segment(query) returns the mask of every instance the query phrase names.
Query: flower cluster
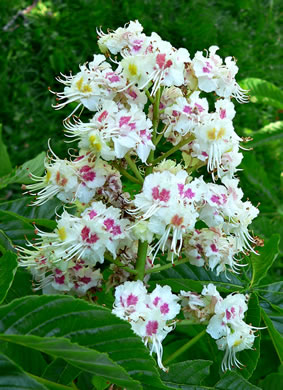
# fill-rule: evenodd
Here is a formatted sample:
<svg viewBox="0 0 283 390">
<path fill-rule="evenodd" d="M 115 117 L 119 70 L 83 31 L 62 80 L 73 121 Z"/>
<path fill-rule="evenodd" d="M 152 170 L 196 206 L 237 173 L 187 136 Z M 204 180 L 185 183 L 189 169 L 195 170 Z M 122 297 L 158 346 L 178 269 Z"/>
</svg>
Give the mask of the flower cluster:
<svg viewBox="0 0 283 390">
<path fill-rule="evenodd" d="M 249 232 L 249 226 L 258 213 L 258 209 L 245 200 L 236 175 L 242 158 L 241 139 L 234 130 L 233 121 L 236 112 L 232 98 L 243 104 L 249 100 L 234 78 L 238 71 L 235 59 L 228 57 L 223 60 L 217 53 L 218 47 L 212 45 L 205 55 L 198 51 L 192 58 L 186 48 L 177 49 L 154 32 L 147 37 L 139 21 L 131 21 L 127 26 L 105 33 L 98 29 L 98 44 L 102 54 L 94 55 L 92 61 L 81 65 L 77 74 L 61 75 L 56 79 L 64 86 L 63 91 L 55 92 L 57 102 L 54 109 L 61 109 L 72 103 L 75 107 L 62 122 L 67 143 L 78 143 L 69 152 L 69 159 L 60 159 L 50 148 L 45 161 L 45 175 L 41 177 L 30 174 L 35 183 L 23 186 L 26 192 L 36 197 L 31 205 L 40 206 L 55 196 L 63 203 L 63 212 L 57 216 L 57 227 L 52 231 L 43 231 L 36 227 L 36 238 L 24 247 L 19 247 L 20 265 L 29 269 L 38 285 L 46 293 L 60 292 L 81 295 L 94 293 L 100 285 L 106 289 L 116 287 L 113 313 L 131 324 L 132 329 L 157 356 L 159 366 L 164 369 L 162 362 L 162 341 L 173 328 L 180 309 L 177 296 L 172 294 L 170 286 L 158 286 L 149 294 L 145 286 L 152 273 L 175 266 L 180 262 L 187 263 L 186 267 L 204 267 L 217 276 L 222 272 L 229 278 L 228 272 L 239 273 L 241 265 L 241 253 L 255 252 L 256 241 Z M 251 348 L 254 338 L 252 328 L 243 322 L 244 314 L 247 309 L 246 298 L 240 294 L 230 295 L 223 300 L 212 284 L 204 288 L 201 295 L 191 292 L 181 292 L 185 317 L 202 324 L 209 321 L 208 332 L 217 342 L 219 349 L 226 349 L 223 369 L 240 365 L 234 354 L 245 348 Z M 176 152 L 183 158 L 179 164 L 168 158 Z M 161 259 L 162 265 L 153 263 Z"/>
<path fill-rule="evenodd" d="M 201 294 L 197 294 L 193 292 L 189 292 L 181 291 L 180 294 L 185 317 L 192 319 L 197 323 L 208 322 L 207 332 L 211 337 L 215 339 L 219 350 L 226 351 L 222 363 L 222 367 L 223 371 L 230 370 L 234 367 L 241 368 L 242 365 L 236 357 L 236 353 L 246 349 L 252 349 L 255 337 L 254 332 L 255 328 L 245 323 L 244 319 L 245 313 L 248 308 L 247 303 L 248 297 L 242 294 L 237 293 L 228 295 L 224 300 L 218 292 L 213 284 L 203 287 Z"/>
<path fill-rule="evenodd" d="M 163 354 L 162 342 L 169 332 L 174 329 L 174 321 L 169 321 L 174 319 L 180 311 L 181 306 L 177 303 L 179 299 L 177 295 L 172 294 L 170 286 L 161 287 L 159 284 L 149 295 L 142 281 L 129 282 L 129 281 L 115 288 L 115 299 L 113 313 L 120 318 L 126 320 L 130 323 L 133 330 L 138 336 L 140 336 L 145 344 L 150 346 L 150 353 L 156 352 L 159 367 L 166 371 L 162 363 L 162 352 Z"/>
</svg>

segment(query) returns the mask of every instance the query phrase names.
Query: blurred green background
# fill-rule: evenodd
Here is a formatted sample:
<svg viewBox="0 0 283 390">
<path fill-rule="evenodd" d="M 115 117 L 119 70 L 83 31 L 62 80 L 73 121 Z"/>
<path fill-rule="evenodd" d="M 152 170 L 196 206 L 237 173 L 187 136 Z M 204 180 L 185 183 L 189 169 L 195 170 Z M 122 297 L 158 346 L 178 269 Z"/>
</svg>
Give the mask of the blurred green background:
<svg viewBox="0 0 283 390">
<path fill-rule="evenodd" d="M 52 148 L 63 158 L 67 149 L 62 132 L 62 121 L 69 109 L 56 112 L 50 107 L 55 97 L 48 92 L 48 85 L 54 90 L 63 89 L 54 79 L 60 73 L 77 72 L 79 64 L 91 59 L 93 54 L 98 52 L 96 27 L 102 26 L 104 31 L 122 26 L 130 20 L 139 19 L 148 35 L 154 31 L 177 47 L 187 47 L 193 57 L 195 52 L 213 45 L 219 45 L 221 57 L 232 55 L 238 60 L 239 71 L 237 81 L 250 77 L 264 79 L 280 87 L 282 74 L 280 66 L 280 1 L 236 0 L 207 1 L 203 0 L 157 0 L 153 1 L 123 0 L 108 1 L 86 0 L 44 0 L 32 3 L 32 0 L 0 0 L 1 25 L 0 42 L 0 78 L 0 95 L 2 99 L 0 107 L 0 121 L 3 125 L 3 137 L 8 149 L 13 166 L 18 165 L 47 149 L 47 139 L 52 137 Z M 240 173 L 242 186 L 247 197 L 256 205 L 260 202 L 261 215 L 253 224 L 254 233 L 267 238 L 274 232 L 280 231 L 282 224 L 282 208 L 280 204 L 281 141 L 278 135 L 275 140 L 258 145 L 252 152 L 245 152 L 246 156 L 243 163 L 244 173 Z M 267 102 L 244 105 L 236 104 L 237 115 L 234 124 L 239 135 L 250 135 L 272 122 L 280 120 L 281 110 Z M 1 195 L 1 199 L 18 196 L 17 187 L 12 187 Z M 277 276 L 283 264 L 278 260 L 270 277 Z"/>
</svg>

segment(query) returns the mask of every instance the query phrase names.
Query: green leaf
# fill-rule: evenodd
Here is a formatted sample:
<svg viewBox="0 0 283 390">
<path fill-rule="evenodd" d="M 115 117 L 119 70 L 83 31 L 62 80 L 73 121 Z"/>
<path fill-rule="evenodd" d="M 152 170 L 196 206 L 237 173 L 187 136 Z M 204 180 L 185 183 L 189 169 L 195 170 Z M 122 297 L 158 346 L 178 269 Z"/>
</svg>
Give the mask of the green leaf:
<svg viewBox="0 0 283 390">
<path fill-rule="evenodd" d="M 4 232 L 3 230 L 0 230 L 0 253 L 4 254 L 7 251 L 12 251 L 14 250 L 13 245 L 11 241 Z"/>
<path fill-rule="evenodd" d="M 252 266 L 253 272 L 251 281 L 250 286 L 255 286 L 259 284 L 259 283 L 265 276 L 277 257 L 279 249 L 278 248 L 280 236 L 276 234 L 272 235 L 268 241 L 265 241 L 264 247 L 258 249 L 259 255 L 252 253 L 250 259 Z"/>
<path fill-rule="evenodd" d="M 0 178 L 5 175 L 9 174 L 12 170 L 12 166 L 11 164 L 9 155 L 7 151 L 7 148 L 2 139 L 2 124 L 0 124 Z"/>
<path fill-rule="evenodd" d="M 234 372 L 227 372 L 215 385 L 215 389 L 224 390 L 261 390 L 260 388 L 250 383 L 241 376 L 237 374 Z"/>
<path fill-rule="evenodd" d="M 246 349 L 240 352 L 238 357 L 239 361 L 245 366 L 242 370 L 236 372 L 241 375 L 246 379 L 250 378 L 252 374 L 256 368 L 258 361 L 260 357 L 260 345 L 261 333 L 259 332 L 256 336 L 252 349 Z M 258 298 L 256 294 L 251 294 L 248 304 L 248 308 L 247 315 L 244 321 L 248 324 L 251 324 L 255 327 L 260 327 L 261 317 L 259 302 Z"/>
<path fill-rule="evenodd" d="M 33 379 L 24 372 L 21 368 L 17 366 L 14 362 L 4 355 L 0 353 L 0 388 L 4 390 L 47 390 L 47 388 Z"/>
<path fill-rule="evenodd" d="M 273 373 L 269 375 L 261 382 L 262 389 L 265 390 L 278 390 L 278 386 L 283 383 L 283 374 L 281 373 Z"/>
<path fill-rule="evenodd" d="M 261 314 L 264 321 L 268 329 L 269 334 L 271 338 L 275 349 L 277 353 L 281 363 L 283 363 L 283 339 L 280 334 L 275 328 L 271 320 L 265 311 L 261 307 Z"/>
<path fill-rule="evenodd" d="M 267 173 L 257 160 L 255 154 L 251 152 L 245 154 L 241 167 L 244 169 L 243 173 L 247 179 L 251 184 L 262 192 L 273 204 L 277 208 L 280 204 L 280 202 L 276 195 L 275 196 L 276 192 L 271 183 L 268 177 Z"/>
<path fill-rule="evenodd" d="M 0 210 L 0 230 L 4 231 L 5 235 L 12 241 L 14 245 L 24 245 L 26 242 L 25 237 L 31 239 L 35 234 L 33 225 L 29 223 L 22 217 L 12 213 L 6 212 Z"/>
<path fill-rule="evenodd" d="M 95 375 L 92 379 L 92 383 L 94 386 L 96 390 L 103 390 L 107 388 L 105 387 L 108 387 L 110 383 L 105 379 L 101 377 L 97 377 Z"/>
<path fill-rule="evenodd" d="M 76 343 L 84 347 L 93 348 L 99 352 L 107 352 L 110 358 L 125 369 L 132 378 L 146 384 L 160 388 L 164 388 L 159 376 L 154 359 L 149 354 L 149 352 L 142 342 L 140 338 L 133 334 L 129 324 L 113 315 L 109 309 L 89 304 L 85 301 L 68 296 L 45 296 L 33 296 L 15 300 L 8 305 L 0 307 L 0 333 L 24 335 L 27 334 L 42 337 L 51 337 L 69 338 L 72 343 Z"/>
<path fill-rule="evenodd" d="M 149 280 L 148 284 L 153 288 L 158 284 L 162 286 L 166 285 L 170 286 L 173 292 L 178 293 L 182 290 L 188 291 L 192 291 L 200 293 L 202 290 L 204 285 L 208 285 L 211 281 L 198 281 L 190 279 L 173 279 L 163 279 L 155 281 Z M 228 293 L 232 291 L 238 291 L 242 288 L 240 286 L 227 283 L 220 282 L 211 282 L 217 286 L 218 291 Z"/>
<path fill-rule="evenodd" d="M 282 306 L 283 308 L 283 282 L 278 282 L 265 286 L 261 286 L 256 290 L 261 300 L 260 304 L 263 309 L 268 316 L 272 323 L 274 327 L 279 333 L 283 337 L 283 311 Z"/>
<path fill-rule="evenodd" d="M 42 337 L 27 335 L 23 336 L 15 335 L 6 335 L 0 334 L 0 339 L 6 341 L 34 349 L 56 357 L 64 359 L 68 363 L 84 371 L 86 371 L 94 375 L 98 375 L 109 379 L 109 381 L 118 385 L 127 387 L 129 389 L 141 389 L 140 385 L 130 377 L 122 367 L 112 361 L 105 353 L 101 353 L 89 348 L 83 347 L 75 343 L 71 343 L 68 339 L 56 337 Z"/>
<path fill-rule="evenodd" d="M 0 304 L 2 303 L 6 296 L 10 287 L 11 287 L 16 271 L 18 264 L 17 259 L 17 255 L 11 251 L 7 251 L 0 259 L 0 273 L 1 277 L 0 278 Z"/>
<path fill-rule="evenodd" d="M 26 184 L 35 183 L 30 177 L 31 173 L 37 176 L 41 176 L 45 170 L 44 166 L 44 162 L 46 154 L 45 152 L 41 152 L 41 153 L 31 160 L 28 161 L 18 168 L 13 170 L 9 175 L 4 176 L 0 178 L 0 189 L 4 188 L 8 185 L 14 183 Z"/>
<path fill-rule="evenodd" d="M 204 267 L 197 267 L 186 263 L 186 264 L 177 265 L 171 268 L 157 273 L 153 273 L 151 278 L 151 282 L 155 281 L 160 284 L 166 284 L 162 282 L 162 280 L 175 279 L 174 283 L 178 283 L 180 279 L 188 279 L 187 285 L 192 286 L 198 290 L 196 291 L 200 291 L 200 285 L 206 285 L 212 282 L 217 286 L 223 287 L 227 291 L 233 291 L 241 289 L 243 286 L 242 282 L 233 274 L 226 272 L 229 277 L 229 281 L 223 272 L 218 276 L 216 276 L 215 272 L 205 270 Z M 193 281 L 199 282 L 195 284 Z"/>
<path fill-rule="evenodd" d="M 167 373 L 163 372 L 161 375 L 161 378 L 167 386 L 178 384 L 176 385 L 200 385 L 203 381 L 210 373 L 210 366 L 214 362 L 205 360 L 194 360 L 192 361 L 186 361 L 169 365 L 169 372 Z"/>
<path fill-rule="evenodd" d="M 269 142 L 277 140 L 283 138 L 283 121 L 278 121 L 269 124 L 257 131 L 252 131 L 248 133 L 248 136 L 252 137 L 254 139 L 248 143 L 248 147 L 252 147 L 253 148 L 264 145 L 265 144 Z"/>
<path fill-rule="evenodd" d="M 34 198 L 30 197 L 22 197 L 17 199 L 10 201 L 0 203 L 0 210 L 14 213 L 21 216 L 33 221 L 41 219 L 50 219 L 54 219 L 56 208 L 58 212 L 58 207 L 63 204 L 59 199 L 55 198 L 52 199 L 40 206 L 33 207 L 29 206 Z"/>
<path fill-rule="evenodd" d="M 6 304 L 17 298 L 21 298 L 25 296 L 35 294 L 35 293 L 32 288 L 32 276 L 30 272 L 25 269 L 18 267 L 16 272 L 14 278 L 13 282 L 9 290 L 4 302 Z M 40 294 L 39 290 L 36 294 Z"/>
<path fill-rule="evenodd" d="M 66 385 L 67 385 L 77 378 L 81 372 L 81 370 L 76 368 L 73 366 L 67 363 L 62 359 L 55 359 L 48 365 L 42 375 L 42 377 L 48 380 Z"/>
<path fill-rule="evenodd" d="M 271 83 L 267 81 L 261 79 L 255 78 L 246 78 L 239 83 L 242 88 L 249 90 L 250 100 L 253 103 L 261 103 L 269 105 L 281 110 L 283 107 L 283 93 L 278 87 Z"/>
</svg>

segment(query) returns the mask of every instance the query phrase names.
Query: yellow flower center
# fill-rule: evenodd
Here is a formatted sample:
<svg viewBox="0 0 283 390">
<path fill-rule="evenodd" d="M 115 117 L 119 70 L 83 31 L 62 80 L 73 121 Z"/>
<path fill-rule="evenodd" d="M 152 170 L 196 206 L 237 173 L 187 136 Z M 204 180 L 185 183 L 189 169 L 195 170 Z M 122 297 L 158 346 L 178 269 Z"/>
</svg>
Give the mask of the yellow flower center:
<svg viewBox="0 0 283 390">
<path fill-rule="evenodd" d="M 243 341 L 244 340 L 238 339 L 240 340 L 236 340 L 233 345 L 235 347 L 239 346 Z"/>
<path fill-rule="evenodd" d="M 101 143 L 97 136 L 96 135 L 92 135 L 89 137 L 89 141 L 92 147 L 99 152 L 100 150 L 101 152 L 102 147 Z"/>
<path fill-rule="evenodd" d="M 47 183 L 48 183 L 51 177 L 51 172 L 47 169 L 46 173 L 46 177 L 45 178 Z"/>
<path fill-rule="evenodd" d="M 92 92 L 92 88 L 87 84 L 83 85 L 83 77 L 81 77 L 76 83 L 76 85 L 78 89 L 80 92 L 85 93 Z"/>
<path fill-rule="evenodd" d="M 131 63 L 130 63 L 128 68 L 129 72 L 132 76 L 136 76 L 137 74 L 137 66 L 135 64 Z"/>
<path fill-rule="evenodd" d="M 62 227 L 58 229 L 58 235 L 61 240 L 62 241 L 64 241 L 65 240 L 67 236 L 66 232 L 65 227 Z"/>
<path fill-rule="evenodd" d="M 217 132 L 216 128 L 213 128 L 207 131 L 207 135 L 208 139 L 212 141 L 222 139 L 225 134 L 225 128 L 219 128 L 221 129 Z"/>
</svg>

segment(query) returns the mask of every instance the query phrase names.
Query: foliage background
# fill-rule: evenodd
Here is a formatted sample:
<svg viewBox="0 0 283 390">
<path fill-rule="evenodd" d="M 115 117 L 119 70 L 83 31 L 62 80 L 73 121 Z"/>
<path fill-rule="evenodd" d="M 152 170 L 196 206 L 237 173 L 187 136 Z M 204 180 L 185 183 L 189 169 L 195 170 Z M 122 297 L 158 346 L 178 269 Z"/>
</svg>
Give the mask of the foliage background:
<svg viewBox="0 0 283 390">
<path fill-rule="evenodd" d="M 238 81 L 251 77 L 264 79 L 279 87 L 282 83 L 282 71 L 280 64 L 280 0 L 216 0 L 212 1 L 198 0 L 156 0 L 152 1 L 124 0 L 103 1 L 93 0 L 44 0 L 37 2 L 33 8 L 15 18 L 13 23 L 8 24 L 19 11 L 25 9 L 32 4 L 32 0 L 1 0 L 0 5 L 1 24 L 0 43 L 0 95 L 2 100 L 0 106 L 0 121 L 3 125 L 3 138 L 8 150 L 13 166 L 17 166 L 34 157 L 47 148 L 47 139 L 52 138 L 52 146 L 56 153 L 63 157 L 67 148 L 63 141 L 61 121 L 66 115 L 65 111 L 54 112 L 51 108 L 54 98 L 48 91 L 48 85 L 54 90 L 61 88 L 54 79 L 59 72 L 68 73 L 71 68 L 76 73 L 79 64 L 91 59 L 93 53 L 98 53 L 96 34 L 96 27 L 115 29 L 131 20 L 138 19 L 142 24 L 147 34 L 154 30 L 164 39 L 168 40 L 176 47 L 187 47 L 193 57 L 195 52 L 213 45 L 219 45 L 221 57 L 232 55 L 237 58 L 239 68 Z M 252 225 L 255 234 L 267 239 L 274 233 L 279 233 L 282 225 L 282 212 L 280 186 L 282 164 L 279 156 L 283 146 L 279 136 L 274 140 L 255 147 L 253 151 L 247 152 L 242 165 L 245 170 L 241 174 L 241 185 L 247 198 L 256 206 L 259 201 L 261 214 Z M 237 115 L 234 123 L 237 133 L 244 136 L 252 135 L 260 129 L 272 122 L 282 120 L 282 111 L 266 102 L 246 105 L 236 104 Z M 282 261 L 279 256 L 263 282 L 268 283 L 279 281 Z M 259 365 L 250 381 L 255 384 L 262 384 L 262 376 L 271 373 L 275 367 Z M 0 192 L 1 201 L 17 198 L 20 192 L 20 185 L 14 184 Z M 263 342 L 271 357 L 273 353 L 267 334 L 263 331 Z M 283 248 L 281 241 L 281 254 Z"/>
</svg>

